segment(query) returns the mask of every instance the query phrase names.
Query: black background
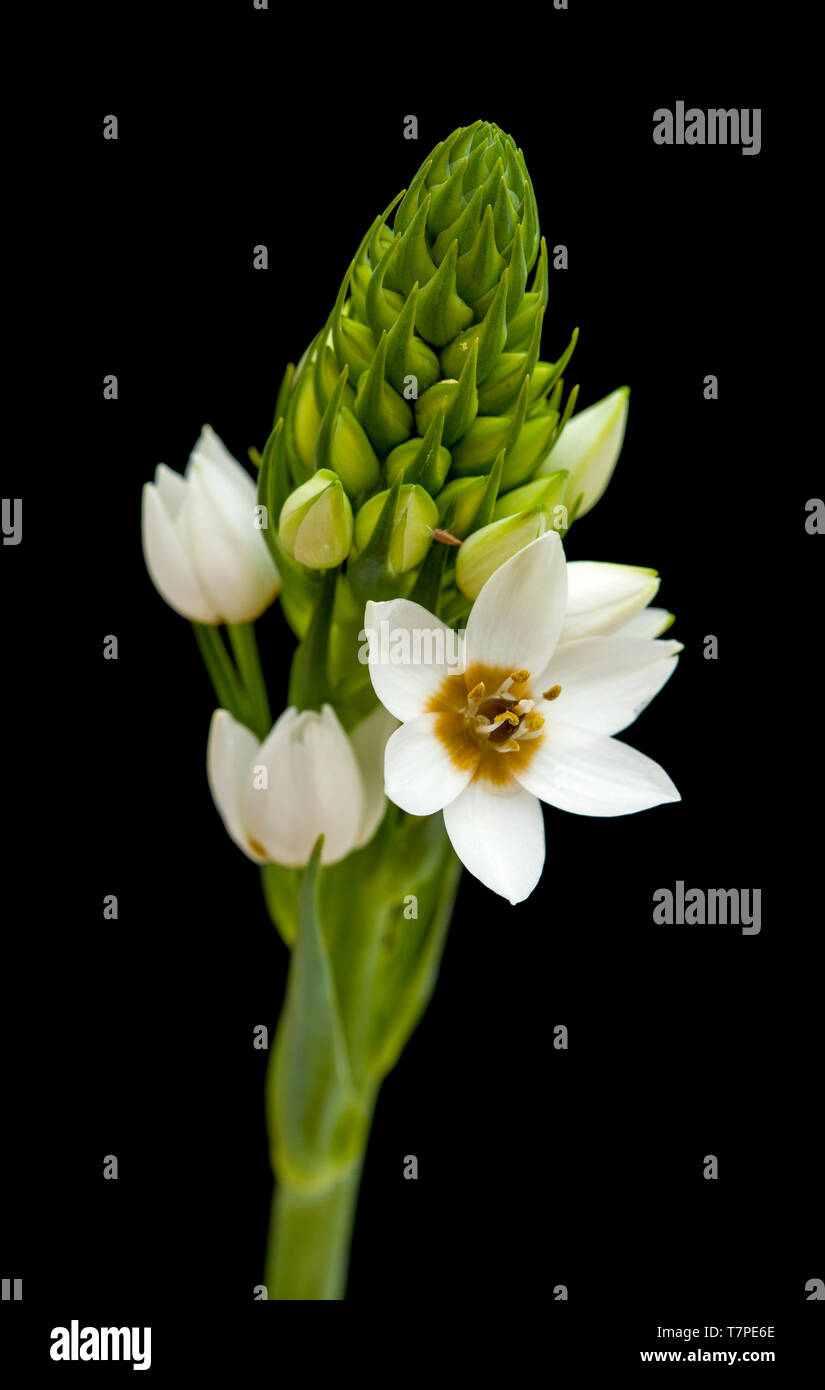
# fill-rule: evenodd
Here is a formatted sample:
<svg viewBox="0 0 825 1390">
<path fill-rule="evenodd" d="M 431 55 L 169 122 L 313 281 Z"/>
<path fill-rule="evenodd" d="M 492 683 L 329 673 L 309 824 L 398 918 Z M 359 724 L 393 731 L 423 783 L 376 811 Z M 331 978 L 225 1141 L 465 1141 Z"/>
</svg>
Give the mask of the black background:
<svg viewBox="0 0 825 1390">
<path fill-rule="evenodd" d="M 368 72 L 356 61 L 357 25 L 342 44 L 338 85 L 322 79 L 318 55 L 290 45 L 280 15 L 247 8 L 171 62 L 159 18 L 149 64 L 132 67 L 127 21 L 61 107 L 55 166 L 41 185 L 37 236 L 58 246 L 55 294 L 28 325 L 61 399 L 54 427 L 31 411 L 28 449 L 10 461 L 8 493 L 24 498 L 24 543 L 2 552 L 8 647 L 6 772 L 12 810 L 6 873 L 5 1061 L 9 1064 L 2 1275 L 24 1277 L 24 1304 L 2 1306 L 9 1344 L 47 1370 L 50 1327 L 70 1321 L 153 1325 L 155 1376 L 198 1354 L 247 1360 L 284 1320 L 251 1299 L 261 1272 L 271 1184 L 262 1111 L 266 1055 L 252 1049 L 252 1027 L 277 1021 L 288 960 L 262 903 L 256 872 L 228 839 L 207 793 L 203 752 L 214 699 L 187 625 L 160 601 L 142 567 L 139 490 L 161 460 L 181 470 L 202 424 L 209 420 L 238 458 L 265 441 L 284 364 L 298 358 L 325 317 L 362 232 L 446 133 L 481 116 L 511 132 L 525 152 L 548 245 L 566 244 L 570 269 L 552 272 L 542 356 L 558 357 L 576 324 L 582 335 L 566 381 L 581 383 L 582 406 L 629 382 L 632 408 L 622 458 L 604 501 L 570 533 L 567 555 L 655 566 L 684 651 L 677 674 L 625 738 L 668 769 L 683 803 L 604 822 L 547 811 L 548 857 L 541 886 L 515 909 L 465 876 L 434 1002 L 381 1093 L 358 1210 L 348 1300 L 397 1308 L 403 1343 L 416 1344 L 418 1304 L 441 1316 L 468 1302 L 542 1340 L 545 1362 L 569 1339 L 582 1356 L 628 1367 L 656 1343 L 656 1325 L 774 1324 L 779 1366 L 803 1349 L 820 1310 L 806 1301 L 804 1283 L 825 1273 L 818 1195 L 824 1161 L 815 1105 L 822 961 L 809 784 L 817 755 L 805 723 L 816 713 L 802 626 L 818 575 L 804 521 L 816 460 L 786 456 L 776 406 L 786 388 L 766 317 L 785 292 L 772 255 L 771 108 L 756 69 L 734 65 L 721 80 L 678 76 L 665 59 L 595 80 L 586 15 L 541 13 L 527 81 L 513 64 L 451 84 L 415 33 L 400 76 L 378 31 Z M 766 148 L 757 158 L 726 148 L 658 148 L 651 140 L 652 111 L 682 98 L 697 106 L 762 106 Z M 689 886 L 762 888 L 763 931 L 654 925 L 651 894 L 680 880 Z M 274 709 L 283 703 L 292 638 L 276 606 L 258 628 Z M 119 922 L 101 920 L 104 894 L 118 894 Z M 252 246 L 269 246 L 270 270 L 252 270 Z M 103 1155 L 119 1156 L 119 1181 L 102 1180 Z M 419 1156 L 418 1183 L 401 1178 L 406 1153 Z M 102 140 L 102 119 L 118 114 L 119 141 Z M 102 400 L 102 378 L 118 375 L 119 401 Z M 102 660 L 104 635 L 118 635 L 119 661 Z M 569 1052 L 551 1046 L 557 1023 L 570 1029 Z M 403 140 L 406 114 L 419 116 L 419 141 Z M 703 1179 L 703 1157 L 718 1155 L 719 1181 Z M 719 401 L 703 399 L 706 374 L 719 376 Z M 718 661 L 702 657 L 707 634 L 719 637 Z"/>
</svg>

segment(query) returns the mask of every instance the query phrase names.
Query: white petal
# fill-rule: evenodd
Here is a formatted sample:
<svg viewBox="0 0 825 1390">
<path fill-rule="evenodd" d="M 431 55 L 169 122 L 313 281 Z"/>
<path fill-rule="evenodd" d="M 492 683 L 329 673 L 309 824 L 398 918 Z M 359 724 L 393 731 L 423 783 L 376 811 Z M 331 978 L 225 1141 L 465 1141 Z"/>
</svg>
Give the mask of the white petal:
<svg viewBox="0 0 825 1390">
<path fill-rule="evenodd" d="M 565 493 L 565 504 L 571 509 L 581 497 L 576 516 L 580 519 L 595 505 L 607 487 L 621 450 L 626 426 L 629 401 L 629 388 L 622 387 L 588 408 L 571 417 L 542 467 L 554 470 L 565 469 L 569 472 Z"/>
<path fill-rule="evenodd" d="M 199 578 L 226 622 L 250 621 L 260 616 L 277 592 L 279 577 L 261 533 L 254 525 L 255 490 L 251 480 L 245 476 L 246 487 L 240 488 L 230 481 L 214 463 L 205 458 L 188 473 L 189 488 L 183 511 L 187 526 L 190 548 Z"/>
<path fill-rule="evenodd" d="M 567 563 L 568 603 L 560 640 L 564 642 L 590 636 L 607 634 L 620 628 L 655 598 L 661 581 L 655 571 L 634 566 L 584 561 L 576 561 Z"/>
<path fill-rule="evenodd" d="M 143 487 L 142 504 L 142 536 L 144 559 L 151 579 L 162 596 L 174 610 L 190 620 L 208 624 L 220 622 L 220 614 L 197 576 L 191 556 L 178 528 L 166 509 L 158 489 L 150 482 Z"/>
<path fill-rule="evenodd" d="M 251 836 L 262 845 L 273 862 L 295 867 L 306 863 L 319 834 L 325 836 L 321 863 L 330 864 L 346 856 L 355 845 L 363 813 L 364 796 L 360 772 L 351 745 L 332 708 L 326 704 L 321 712 L 286 710 L 279 718 L 259 752 L 243 797 L 243 820 Z"/>
<path fill-rule="evenodd" d="M 154 482 L 164 506 L 171 519 L 175 520 L 181 509 L 186 495 L 187 487 L 186 478 L 161 463 L 156 467 Z"/>
<path fill-rule="evenodd" d="M 372 683 L 379 700 L 399 720 L 408 720 L 423 712 L 447 675 L 460 674 L 463 668 L 463 650 L 460 636 L 422 606 L 404 599 L 396 599 L 385 602 L 367 602 L 364 623 L 369 639 L 369 666 Z"/>
<path fill-rule="evenodd" d="M 197 461 L 207 460 L 217 467 L 229 483 L 241 488 L 248 487 L 251 481 L 246 471 L 240 463 L 229 451 L 223 442 L 210 425 L 204 425 L 201 434 L 190 455 L 186 471 L 188 475 Z"/>
<path fill-rule="evenodd" d="M 522 786 L 551 805 L 573 813 L 598 817 L 631 814 L 663 803 L 681 800 L 678 791 L 663 769 L 651 759 L 617 740 L 566 724 L 555 718 L 546 727 L 529 762 L 515 773 Z"/>
<path fill-rule="evenodd" d="M 622 637 L 630 637 L 654 639 L 662 635 L 674 623 L 674 615 L 664 608 L 653 607 L 645 609 L 627 622 L 623 624 L 619 632 Z"/>
<path fill-rule="evenodd" d="M 455 852 L 470 872 L 487 887 L 515 904 L 523 900 L 532 892 L 541 875 L 545 854 L 544 827 L 540 804 L 533 795 L 523 790 L 507 795 L 492 793 L 480 779 L 476 779 L 444 811 L 445 826 Z"/>
<path fill-rule="evenodd" d="M 252 846 L 244 826 L 241 805 L 250 769 L 254 764 L 259 747 L 258 741 L 252 733 L 225 710 L 217 710 L 213 716 L 210 727 L 207 750 L 207 771 L 209 785 L 217 808 L 230 836 L 249 858 L 257 862 L 265 862 L 265 856 L 257 852 Z"/>
<path fill-rule="evenodd" d="M 390 735 L 398 728 L 398 721 L 380 704 L 371 714 L 357 724 L 351 731 L 349 737 L 360 770 L 364 792 L 364 807 L 355 848 L 360 848 L 371 840 L 383 817 L 386 806 L 386 798 L 384 790 L 384 758 L 386 745 Z"/>
<path fill-rule="evenodd" d="M 615 636 L 587 638 L 559 645 L 538 686 L 542 689 L 559 684 L 563 689 L 551 706 L 549 716 L 594 732 L 609 735 L 619 732 L 632 724 L 673 673 L 682 644 L 674 641 L 657 641 L 624 636 L 623 632 Z"/>
<path fill-rule="evenodd" d="M 546 667 L 561 632 L 567 600 L 567 584 L 564 552 L 557 532 L 549 531 L 528 545 L 498 568 L 482 588 L 469 615 L 465 642 L 466 664 L 468 670 L 476 664 L 508 670 L 527 669 L 534 675 Z"/>
<path fill-rule="evenodd" d="M 418 716 L 398 729 L 387 742 L 385 757 L 385 788 L 387 796 L 403 810 L 415 815 L 428 815 L 440 810 L 460 794 L 473 775 L 474 767 L 457 768 L 444 744 L 435 732 L 438 715 L 427 714 Z"/>
</svg>

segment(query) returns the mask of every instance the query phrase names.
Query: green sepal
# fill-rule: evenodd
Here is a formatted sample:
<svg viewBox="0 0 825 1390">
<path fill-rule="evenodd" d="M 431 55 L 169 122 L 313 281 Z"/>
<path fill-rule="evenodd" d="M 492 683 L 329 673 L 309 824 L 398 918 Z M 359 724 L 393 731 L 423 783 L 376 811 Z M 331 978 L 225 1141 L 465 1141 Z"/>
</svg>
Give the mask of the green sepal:
<svg viewBox="0 0 825 1390">
<path fill-rule="evenodd" d="M 526 417 L 529 380 L 524 381 L 513 416 L 479 416 L 453 450 L 453 472 L 460 476 L 488 471 L 502 447 L 510 451 L 517 441 Z"/>
<path fill-rule="evenodd" d="M 548 452 L 554 439 L 557 423 L 553 414 L 530 418 L 524 421 L 516 441 L 507 450 L 502 481 L 503 489 L 509 490 L 518 486 L 529 479 Z"/>
<path fill-rule="evenodd" d="M 457 164 L 451 171 L 445 181 L 432 186 L 430 209 L 427 221 L 431 236 L 436 237 L 458 220 L 464 208 L 463 188 L 464 168 Z"/>
<path fill-rule="evenodd" d="M 490 472 L 487 476 L 485 487 L 478 510 L 473 520 L 471 530 L 479 529 L 487 525 L 493 520 L 496 503 L 502 480 L 506 451 L 503 447 L 497 456 Z"/>
<path fill-rule="evenodd" d="M 416 378 L 418 395 L 424 392 L 439 378 L 441 370 L 438 356 L 414 331 L 419 289 L 417 281 L 413 286 L 398 317 L 388 333 L 386 362 L 387 380 L 402 395 L 410 375 Z"/>
<path fill-rule="evenodd" d="M 289 362 L 287 366 L 280 384 L 276 400 L 273 421 L 273 426 L 285 415 L 295 373 L 295 364 Z"/>
<path fill-rule="evenodd" d="M 375 335 L 379 336 L 383 330 L 389 331 L 394 325 L 404 307 L 404 295 L 385 289 L 384 280 L 389 265 L 396 252 L 401 239 L 399 234 L 388 246 L 371 276 L 367 290 L 365 303 L 367 319 Z"/>
<path fill-rule="evenodd" d="M 429 194 L 402 235 L 393 260 L 393 272 L 405 295 L 409 294 L 416 281 L 422 288 L 436 275 L 437 268 L 430 254 L 426 232 L 427 217 L 430 201 Z"/>
<path fill-rule="evenodd" d="M 516 215 L 508 188 L 506 177 L 503 175 L 500 181 L 492 209 L 492 218 L 496 244 L 502 249 L 507 248 L 511 243 L 515 234 L 518 224 Z"/>
<path fill-rule="evenodd" d="M 354 267 L 354 261 L 349 267 L 339 290 L 331 320 L 333 343 L 339 367 L 347 366 L 355 381 L 368 368 L 374 356 L 377 345 L 373 334 L 368 325 L 355 321 L 344 313 L 344 306 Z"/>
<path fill-rule="evenodd" d="M 439 348 L 445 345 L 472 322 L 474 312 L 456 293 L 456 270 L 458 250 L 458 241 L 453 241 L 436 273 L 420 291 L 416 320 L 419 333 L 433 346 Z"/>
<path fill-rule="evenodd" d="M 478 403 L 476 376 L 478 353 L 478 339 L 471 339 L 463 361 L 460 376 L 457 381 L 440 381 L 419 399 L 415 410 L 417 427 L 420 433 L 428 430 L 433 419 L 446 407 L 446 413 L 443 434 L 445 446 L 450 446 L 464 435 L 477 415 Z"/>
<path fill-rule="evenodd" d="M 436 266 L 440 264 L 452 241 L 458 240 L 459 258 L 473 245 L 480 226 L 483 206 L 480 188 L 476 188 L 460 216 L 452 226 L 446 228 L 436 239 L 431 249 L 431 254 Z"/>
<path fill-rule="evenodd" d="M 315 470 L 328 469 L 338 474 L 350 498 L 355 498 L 377 486 L 380 479 L 380 464 L 366 433 L 353 413 L 342 404 L 347 383 L 348 367 L 342 369 L 322 418 L 315 453 Z"/>
<path fill-rule="evenodd" d="M 440 356 L 442 370 L 446 376 L 458 377 L 471 341 L 478 342 L 478 361 L 476 371 L 477 383 L 483 382 L 495 366 L 505 344 L 507 333 L 506 308 L 509 280 L 509 270 L 504 270 L 483 319 L 462 332 L 444 348 Z"/>
<path fill-rule="evenodd" d="M 536 317 L 531 341 L 525 353 L 502 353 L 496 365 L 479 390 L 479 410 L 484 415 L 504 414 L 513 406 L 519 395 L 525 379 L 529 376 L 531 380 L 530 398 L 533 396 L 533 374 L 537 363 L 544 313 L 543 307 Z"/>
<path fill-rule="evenodd" d="M 266 1083 L 274 1171 L 281 1180 L 298 1188 L 327 1185 L 360 1149 L 364 1116 L 353 1081 L 332 967 L 321 925 L 318 902 L 318 883 L 322 837 L 317 843 L 305 871 L 300 896 L 297 933 L 291 956 L 285 1001 L 278 1028 Z"/>
<path fill-rule="evenodd" d="M 393 229 L 396 233 L 403 233 L 407 228 L 418 210 L 420 191 L 432 169 L 432 156 L 422 164 L 409 187 L 404 194 L 394 218 Z M 441 149 L 440 143 L 435 150 Z"/>
<path fill-rule="evenodd" d="M 412 411 L 407 403 L 386 380 L 387 333 L 383 331 L 369 368 L 359 379 L 354 408 L 354 413 L 364 427 L 379 454 L 385 454 L 412 434 L 414 421 Z"/>
<path fill-rule="evenodd" d="M 454 505 L 451 524 L 449 528 L 456 537 L 463 539 L 473 528 L 474 521 L 484 496 L 490 474 L 486 476 L 454 479 L 448 482 L 444 488 L 435 499 L 439 512 L 439 524 L 444 527 L 449 509 Z"/>
<path fill-rule="evenodd" d="M 491 519 L 497 521 L 530 509 L 536 506 L 551 508 L 562 497 L 564 489 L 564 481 L 568 475 L 566 470 L 557 470 L 542 477 L 537 478 L 502 494 L 497 500 Z"/>
<path fill-rule="evenodd" d="M 389 568 L 389 555 L 403 475 L 398 474 L 388 491 L 378 520 L 366 546 L 359 553 L 350 555 L 347 567 L 347 577 L 351 590 L 357 601 L 365 604 L 370 599 L 377 601 L 388 599 L 398 594 L 398 580 Z"/>
<path fill-rule="evenodd" d="M 403 474 L 403 482 L 418 484 L 433 496 L 440 490 L 449 471 L 451 460 L 450 452 L 441 444 L 447 406 L 443 406 L 432 418 L 423 439 L 410 439 L 392 451 L 386 461 L 387 480 L 392 483 L 399 473 Z"/>
<path fill-rule="evenodd" d="M 297 484 L 306 481 L 313 471 L 314 450 L 321 418 L 316 399 L 314 385 L 314 369 L 315 353 L 325 328 L 313 341 L 294 380 L 285 417 L 284 445 L 292 479 Z"/>
</svg>

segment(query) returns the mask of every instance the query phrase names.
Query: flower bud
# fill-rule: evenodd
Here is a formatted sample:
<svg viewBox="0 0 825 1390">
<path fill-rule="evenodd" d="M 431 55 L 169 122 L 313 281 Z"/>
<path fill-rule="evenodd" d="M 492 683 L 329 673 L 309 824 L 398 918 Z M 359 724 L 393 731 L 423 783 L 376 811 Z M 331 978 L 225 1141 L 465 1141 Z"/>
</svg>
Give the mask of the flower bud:
<svg viewBox="0 0 825 1390">
<path fill-rule="evenodd" d="M 453 535 L 462 540 L 471 530 L 487 487 L 488 476 L 453 479 L 449 481 L 435 499 L 438 509 L 439 521 L 443 521 L 450 503 L 455 501 L 455 510 L 450 528 Z"/>
<path fill-rule="evenodd" d="M 281 512 L 279 523 L 279 538 L 286 552 L 299 562 L 313 569 L 332 569 L 346 559 L 352 545 L 353 521 L 351 505 L 338 475 L 331 470 L 321 469 L 289 496 Z"/>
<path fill-rule="evenodd" d="M 563 470 L 529 482 L 500 495 L 494 507 L 493 520 L 497 521 L 517 514 L 537 506 L 543 506 L 551 510 L 562 499 L 566 474 Z"/>
<path fill-rule="evenodd" d="M 154 584 L 169 605 L 189 620 L 206 624 L 253 622 L 266 609 L 280 588 L 280 577 L 256 521 L 257 494 L 254 482 L 209 426 L 204 427 L 182 477 L 162 464 L 157 468 L 154 483 L 147 483 L 143 489 L 142 534 L 145 562 Z"/>
<path fill-rule="evenodd" d="M 432 497 L 420 485 L 403 485 L 400 489 L 389 550 L 389 563 L 396 574 L 404 573 L 421 563 L 429 549 L 433 530 L 438 526 L 438 510 Z M 371 537 L 388 496 L 388 489 L 370 498 L 359 511 L 355 520 L 355 544 L 359 552 L 364 550 Z"/>
<path fill-rule="evenodd" d="M 558 440 L 537 471 L 537 477 L 562 469 L 568 470 L 568 477 L 564 499 L 571 518 L 583 516 L 594 506 L 606 489 L 619 456 L 625 431 L 629 402 L 629 387 L 621 387 L 595 404 L 572 416 L 564 427 Z"/>
<path fill-rule="evenodd" d="M 486 581 L 503 563 L 550 528 L 550 515 L 544 507 L 536 507 L 530 510 L 492 523 L 472 533 L 458 551 L 456 563 L 456 585 L 467 598 L 475 599 Z"/>
</svg>

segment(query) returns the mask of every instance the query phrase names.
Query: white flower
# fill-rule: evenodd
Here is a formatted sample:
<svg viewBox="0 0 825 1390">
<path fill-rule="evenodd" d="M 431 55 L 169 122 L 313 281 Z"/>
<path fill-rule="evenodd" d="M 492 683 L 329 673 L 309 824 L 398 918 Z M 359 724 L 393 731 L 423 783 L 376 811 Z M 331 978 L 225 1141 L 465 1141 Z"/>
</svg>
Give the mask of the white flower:
<svg viewBox="0 0 825 1390">
<path fill-rule="evenodd" d="M 211 723 L 207 753 L 208 780 L 213 797 L 229 835 L 252 860 L 295 867 L 306 864 L 319 835 L 324 834 L 322 864 L 333 863 L 370 841 L 383 816 L 386 804 L 383 789 L 382 763 L 386 740 L 397 723 L 380 707 L 359 723 L 348 737 L 330 705 L 324 705 L 320 713 L 287 708 L 279 717 L 263 744 L 226 710 L 216 710 Z"/>
<path fill-rule="evenodd" d="M 657 763 L 612 737 L 631 724 L 672 673 L 681 644 L 634 635 L 632 627 L 658 586 L 649 572 L 621 566 L 567 566 L 558 533 L 550 531 L 501 565 L 485 584 L 470 613 L 459 665 L 393 664 L 370 658 L 370 673 L 378 698 L 403 725 L 390 737 L 385 754 L 385 791 L 392 801 L 415 816 L 443 811 L 448 836 L 465 866 L 488 887 L 515 903 L 529 895 L 540 877 L 545 851 L 540 799 L 566 811 L 593 816 L 624 815 L 681 798 L 673 783 Z M 365 627 L 377 631 L 384 620 L 392 630 L 431 631 L 445 628 L 436 617 L 407 599 L 367 605 Z M 574 606 L 567 620 L 570 640 L 561 641 L 568 611 L 568 570 L 573 574 Z M 613 635 L 588 635 L 622 625 Z"/>
<path fill-rule="evenodd" d="M 206 624 L 237 623 L 255 620 L 266 609 L 280 589 L 280 578 L 261 531 L 255 526 L 256 485 L 210 427 L 205 425 L 182 476 L 160 463 L 153 482 L 143 488 L 142 529 L 145 564 L 156 587 L 172 608 L 188 619 Z"/>
</svg>

